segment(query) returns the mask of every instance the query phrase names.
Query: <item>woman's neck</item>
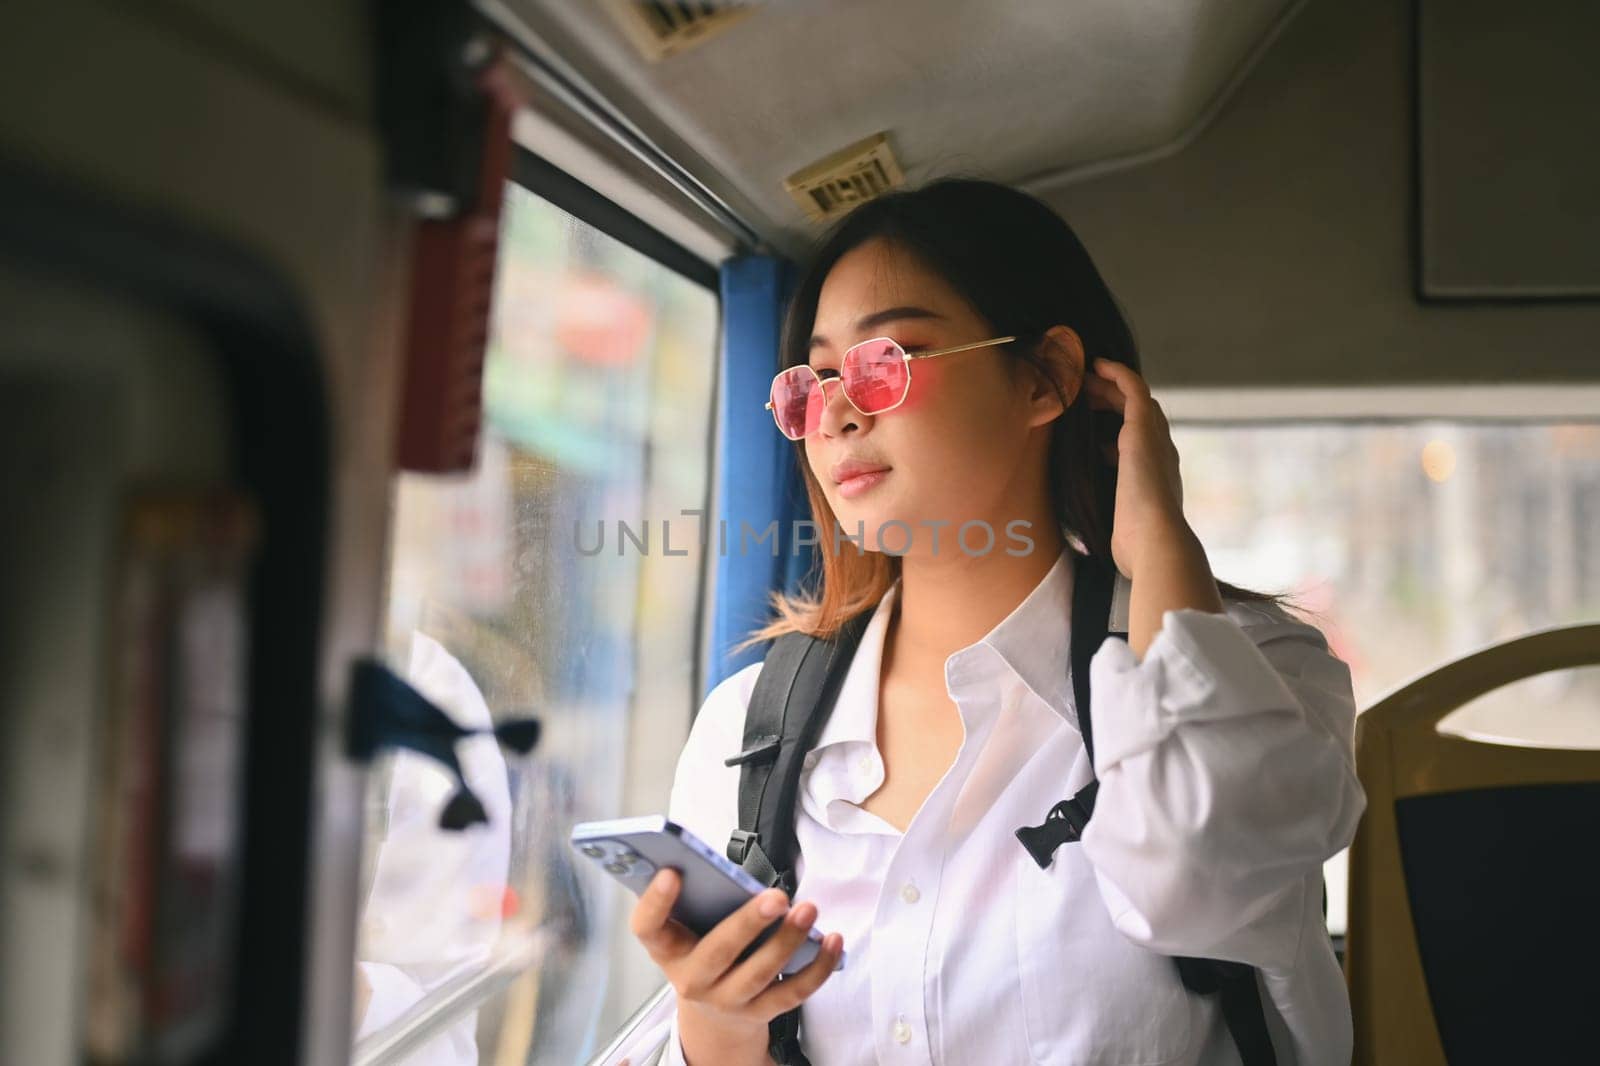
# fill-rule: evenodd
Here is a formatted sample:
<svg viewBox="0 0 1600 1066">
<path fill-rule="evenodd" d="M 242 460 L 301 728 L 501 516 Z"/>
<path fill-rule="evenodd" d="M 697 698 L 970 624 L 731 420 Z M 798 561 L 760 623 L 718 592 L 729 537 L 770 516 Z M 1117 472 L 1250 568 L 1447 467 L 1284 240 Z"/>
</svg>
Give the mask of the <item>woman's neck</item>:
<svg viewBox="0 0 1600 1066">
<path fill-rule="evenodd" d="M 908 554 L 902 558 L 900 583 L 886 641 L 885 669 L 893 668 L 904 676 L 944 685 L 944 663 L 949 655 L 978 641 L 1003 620 L 1033 591 L 1059 558 L 1066 541 L 1053 523 L 1035 524 L 1030 532 L 1034 547 L 1026 555 L 1009 555 L 999 543 L 987 555 L 975 556 L 959 549 L 921 556 Z"/>
</svg>

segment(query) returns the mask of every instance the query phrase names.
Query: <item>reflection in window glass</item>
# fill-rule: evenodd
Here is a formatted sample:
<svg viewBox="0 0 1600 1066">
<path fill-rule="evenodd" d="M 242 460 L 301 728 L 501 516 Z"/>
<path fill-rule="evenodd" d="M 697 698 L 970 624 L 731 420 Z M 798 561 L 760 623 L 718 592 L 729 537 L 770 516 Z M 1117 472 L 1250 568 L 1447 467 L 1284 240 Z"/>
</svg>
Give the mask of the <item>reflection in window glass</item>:
<svg viewBox="0 0 1600 1066">
<path fill-rule="evenodd" d="M 1390 689 L 1473 650 L 1545 627 L 1600 619 L 1600 559 L 1594 531 L 1600 528 L 1600 424 L 1298 424 L 1256 426 L 1175 425 L 1173 435 L 1182 456 L 1185 514 L 1205 545 L 1215 576 L 1256 589 L 1290 592 L 1328 637 L 1333 651 L 1350 665 L 1358 708 L 1368 707 Z M 1490 694 L 1446 718 L 1446 728 L 1565 746 L 1600 747 L 1600 671 L 1568 671 Z M 1330 928 L 1344 930 L 1346 877 L 1343 853 L 1327 867 Z"/>
<path fill-rule="evenodd" d="M 695 622 L 704 567 L 695 527 L 674 524 L 671 557 L 662 552 L 660 520 L 705 505 L 717 316 L 715 295 L 514 185 L 508 189 L 485 383 L 485 428 L 477 469 L 464 476 L 402 475 L 396 485 L 386 641 L 391 665 L 465 727 L 480 728 L 521 713 L 540 717 L 544 735 L 532 757 L 510 756 L 485 735 L 466 738 L 456 748 L 466 778 L 486 809 L 490 823 L 454 833 L 438 827 L 439 814 L 455 789 L 440 765 L 408 752 L 387 756 L 372 775 L 356 978 L 358 1056 L 402 1032 L 429 1034 L 398 1061 L 443 1065 L 582 1062 L 606 1033 L 602 1012 L 617 938 L 627 935 L 611 904 L 615 888 L 576 868 L 566 837 L 574 821 L 616 817 L 628 806 L 664 810 L 674 763 L 629 776 L 629 747 L 647 741 L 675 754 L 686 736 L 694 699 Z M 643 550 L 614 536 L 619 521 L 653 535 Z M 604 551 L 593 552 L 599 524 L 606 526 Z"/>
</svg>

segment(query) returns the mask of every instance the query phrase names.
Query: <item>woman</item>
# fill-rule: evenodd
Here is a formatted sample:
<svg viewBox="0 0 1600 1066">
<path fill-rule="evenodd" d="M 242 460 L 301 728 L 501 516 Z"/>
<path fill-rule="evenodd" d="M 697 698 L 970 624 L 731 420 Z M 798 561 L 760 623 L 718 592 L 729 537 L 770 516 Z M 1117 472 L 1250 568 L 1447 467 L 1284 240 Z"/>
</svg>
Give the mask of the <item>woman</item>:
<svg viewBox="0 0 1600 1066">
<path fill-rule="evenodd" d="M 863 204 L 826 234 L 790 305 L 773 399 L 777 422 L 796 443 L 823 549 L 823 578 L 815 599 L 775 599 L 777 617 L 755 640 L 797 630 L 827 637 L 860 612 L 874 612 L 800 785 L 796 904 L 771 888 L 700 939 L 667 918 L 679 881 L 664 870 L 633 910 L 633 930 L 678 992 L 670 1061 L 701 1066 L 768 1062 L 768 1020 L 799 1006 L 803 1049 L 813 1066 L 883 1063 L 1237 1063 L 1238 1055 L 1214 998 L 1187 992 L 1169 955 L 1234 960 L 1257 966 L 1278 1063 L 1348 1063 L 1352 1051 L 1348 999 L 1322 920 L 1321 863 L 1349 843 L 1365 801 L 1352 766 L 1354 706 L 1349 674 L 1314 627 L 1290 618 L 1274 598 L 1216 581 L 1182 511 L 1178 459 L 1164 416 L 1142 379 L 1131 332 L 1086 252 L 1066 223 L 1036 199 L 988 181 L 949 179 Z M 668 814 L 717 847 L 737 825 L 735 754 L 759 663 L 727 677 L 707 698 L 680 758 Z M 1094 766 L 1078 734 L 1067 658 L 1075 551 L 1068 536 L 1131 580 L 1127 640 L 1107 638 L 1092 661 Z M 1097 776 L 1101 787 L 1089 827 L 1041 870 L 1012 833 Z M 775 984 L 777 969 L 820 914 L 828 933 L 821 958 L 802 974 Z M 741 963 L 734 960 L 773 915 L 788 912 L 783 930 Z M 1115 477 L 1114 517 L 1095 512 L 1096 489 Z M 843 397 L 839 371 L 852 347 L 854 394 Z M 1114 437 L 1094 434 L 1103 418 L 1121 422 Z M 865 544 L 830 543 L 834 525 Z"/>
</svg>

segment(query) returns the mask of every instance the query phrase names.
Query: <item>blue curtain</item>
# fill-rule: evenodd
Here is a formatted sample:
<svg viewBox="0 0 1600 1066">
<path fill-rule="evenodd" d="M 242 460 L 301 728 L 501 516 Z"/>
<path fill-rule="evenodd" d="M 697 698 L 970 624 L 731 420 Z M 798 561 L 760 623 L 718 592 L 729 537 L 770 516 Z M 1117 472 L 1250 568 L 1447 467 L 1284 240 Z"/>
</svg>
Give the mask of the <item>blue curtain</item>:
<svg viewBox="0 0 1600 1066">
<path fill-rule="evenodd" d="M 716 444 L 721 458 L 715 509 L 706 539 L 716 567 L 712 633 L 704 662 L 702 700 L 719 681 L 765 656 L 767 645 L 757 645 L 735 655 L 729 649 L 770 618 L 767 595 L 775 587 L 794 592 L 813 564 L 816 548 L 794 549 L 794 522 L 810 516 L 795 457 L 796 447 L 778 431 L 766 404 L 773 375 L 777 372 L 781 317 L 792 290 L 794 269 L 788 261 L 768 256 L 742 256 L 725 261 L 720 270 L 723 322 L 718 399 Z M 757 545 L 754 539 L 776 521 L 776 533 Z M 720 529 L 726 529 L 726 548 L 720 547 Z"/>
</svg>

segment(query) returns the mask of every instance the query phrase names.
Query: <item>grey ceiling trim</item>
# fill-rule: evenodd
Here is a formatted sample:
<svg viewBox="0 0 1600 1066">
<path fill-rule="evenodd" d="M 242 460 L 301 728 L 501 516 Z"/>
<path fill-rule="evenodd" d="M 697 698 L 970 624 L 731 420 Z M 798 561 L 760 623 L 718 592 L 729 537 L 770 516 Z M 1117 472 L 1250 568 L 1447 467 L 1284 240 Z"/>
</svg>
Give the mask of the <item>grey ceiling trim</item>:
<svg viewBox="0 0 1600 1066">
<path fill-rule="evenodd" d="M 503 0 L 472 0 L 472 6 L 516 47 L 512 57 L 520 71 L 535 84 L 680 191 L 724 229 L 738 238 L 748 249 L 759 249 L 768 245 L 759 230 L 661 148 L 600 93 L 568 63 L 544 43 Z"/>
<path fill-rule="evenodd" d="M 1034 194 L 1065 185 L 1152 163 L 1178 154 L 1200 137 L 1213 122 L 1227 103 L 1286 28 L 1307 4 L 1309 0 L 1296 0 L 1283 9 L 1193 121 L 1175 138 L 1157 146 L 1131 153 L 1040 172 L 1016 182 L 1019 188 Z"/>
<path fill-rule="evenodd" d="M 738 241 L 721 227 L 708 225 L 709 220 L 692 208 L 686 209 L 674 190 L 643 183 L 641 172 L 586 142 L 543 110 L 527 108 L 515 115 L 512 135 L 517 145 L 542 158 L 674 241 L 712 267 L 742 250 Z"/>
</svg>

